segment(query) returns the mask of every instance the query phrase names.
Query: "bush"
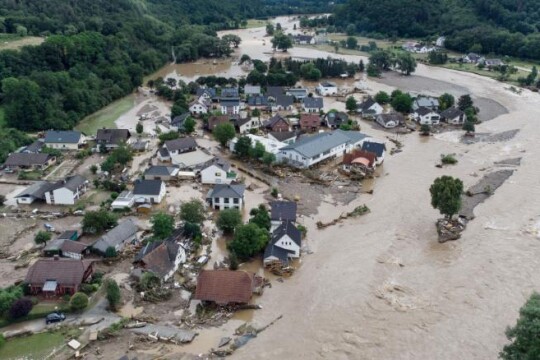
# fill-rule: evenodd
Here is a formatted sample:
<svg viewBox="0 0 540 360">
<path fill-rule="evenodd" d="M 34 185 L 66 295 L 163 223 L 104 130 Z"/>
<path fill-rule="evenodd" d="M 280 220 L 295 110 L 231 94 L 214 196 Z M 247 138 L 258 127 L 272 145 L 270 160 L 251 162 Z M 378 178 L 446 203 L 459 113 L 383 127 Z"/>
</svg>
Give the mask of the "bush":
<svg viewBox="0 0 540 360">
<path fill-rule="evenodd" d="M 279 194 L 279 192 L 277 188 L 275 187 L 273 187 L 271 191 L 271 195 L 275 198 L 277 198 Z"/>
<path fill-rule="evenodd" d="M 95 291 L 95 287 L 91 284 L 82 284 L 80 288 L 80 291 L 86 294 L 86 295 L 90 295 Z"/>
<path fill-rule="evenodd" d="M 113 258 L 117 256 L 117 252 L 115 248 L 111 246 L 110 246 L 106 249 L 105 253 L 105 257 L 108 258 Z"/>
<path fill-rule="evenodd" d="M 87 295 L 81 292 L 77 292 L 71 297 L 70 301 L 70 305 L 71 309 L 75 311 L 79 311 L 82 310 L 88 306 L 89 300 Z"/>
<path fill-rule="evenodd" d="M 27 316 L 33 308 L 33 304 L 30 298 L 22 298 L 17 300 L 12 304 L 12 305 L 9 311 L 10 318 L 15 319 L 16 319 Z"/>
<path fill-rule="evenodd" d="M 52 236 L 51 233 L 44 231 L 39 231 L 35 236 L 34 240 L 36 244 L 45 244 L 50 240 Z"/>
<path fill-rule="evenodd" d="M 106 296 L 110 306 L 111 310 L 115 311 L 121 299 L 121 293 L 119 288 L 118 285 L 114 279 L 108 279 L 106 282 Z"/>
<path fill-rule="evenodd" d="M 150 272 L 145 272 L 142 276 L 139 282 L 139 288 L 142 292 L 143 291 L 149 290 L 159 286 L 161 282 L 160 280 L 154 273 Z"/>
<path fill-rule="evenodd" d="M 184 224 L 183 231 L 183 235 L 193 239 L 201 236 L 201 230 L 199 225 L 193 223 L 187 222 Z"/>
<path fill-rule="evenodd" d="M 447 165 L 453 165 L 457 163 L 459 161 L 453 156 L 455 155 L 450 154 L 444 155 L 446 154 L 442 154 L 441 157 L 441 163 Z"/>
<path fill-rule="evenodd" d="M 94 272 L 92 276 L 92 284 L 99 284 L 99 286 L 102 282 L 103 276 L 104 274 L 101 272 L 97 271 L 98 272 Z"/>
<path fill-rule="evenodd" d="M 236 227 L 242 223 L 242 217 L 240 213 L 237 209 L 225 209 L 220 212 L 218 218 L 216 222 L 217 227 L 225 233 L 229 234 L 233 233 Z"/>
<path fill-rule="evenodd" d="M 196 199 L 193 199 L 181 205 L 180 210 L 180 217 L 183 221 L 191 223 L 199 224 L 203 222 L 205 218 L 205 212 L 204 205 L 201 201 Z"/>
</svg>

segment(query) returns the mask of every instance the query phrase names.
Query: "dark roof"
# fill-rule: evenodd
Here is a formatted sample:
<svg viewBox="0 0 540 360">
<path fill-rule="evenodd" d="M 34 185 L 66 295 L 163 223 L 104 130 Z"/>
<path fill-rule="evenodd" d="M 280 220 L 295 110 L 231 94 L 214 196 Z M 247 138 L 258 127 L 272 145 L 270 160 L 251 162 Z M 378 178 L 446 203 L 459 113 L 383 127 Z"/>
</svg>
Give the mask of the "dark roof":
<svg viewBox="0 0 540 360">
<path fill-rule="evenodd" d="M 275 257 L 283 264 L 281 265 L 287 266 L 289 261 L 289 254 L 293 253 L 292 251 L 276 246 L 269 242 L 264 251 L 263 259 L 266 259 L 270 257 Z"/>
<path fill-rule="evenodd" d="M 135 181 L 134 186 L 133 195 L 159 195 L 161 190 L 162 184 L 163 182 L 160 180 L 147 180 L 139 179 Z"/>
<path fill-rule="evenodd" d="M 299 122 L 302 129 L 306 128 L 310 128 L 319 127 L 321 122 L 320 116 L 317 114 L 303 114 L 300 116 L 300 120 Z"/>
<path fill-rule="evenodd" d="M 249 106 L 268 106 L 268 98 L 264 95 L 250 95 L 247 102 Z"/>
<path fill-rule="evenodd" d="M 65 231 L 60 235 L 56 238 L 59 239 L 72 239 L 73 237 L 77 238 L 78 236 L 78 232 L 75 230 L 68 230 L 66 231 Z"/>
<path fill-rule="evenodd" d="M 94 248 L 104 253 L 110 245 L 114 247 L 122 243 L 137 233 L 138 228 L 135 224 L 131 219 L 127 219 L 109 231 L 105 234 L 97 241 L 91 246 Z"/>
<path fill-rule="evenodd" d="M 458 108 L 456 107 L 451 107 L 441 112 L 440 115 L 442 118 L 449 119 L 453 119 L 460 116 L 464 115 L 464 112 Z"/>
<path fill-rule="evenodd" d="M 274 201 L 270 203 L 271 209 L 271 220 L 278 221 L 291 221 L 295 222 L 296 220 L 297 206 L 297 202 L 287 201 Z"/>
<path fill-rule="evenodd" d="M 78 143 L 80 140 L 82 134 L 77 131 L 51 131 L 46 132 L 44 139 L 45 143 Z"/>
<path fill-rule="evenodd" d="M 152 166 L 147 169 L 144 174 L 144 175 L 163 176 L 171 176 L 173 172 L 173 171 L 178 168 L 174 166 L 167 166 L 160 165 L 156 166 Z"/>
<path fill-rule="evenodd" d="M 17 197 L 22 197 L 29 196 L 33 197 L 37 199 L 45 200 L 45 193 L 49 191 L 54 188 L 54 184 L 51 183 L 46 181 L 38 181 L 28 187 L 16 196 Z"/>
<path fill-rule="evenodd" d="M 323 98 L 317 97 L 305 97 L 303 100 L 304 107 L 307 108 L 316 108 L 318 109 L 323 108 Z"/>
<path fill-rule="evenodd" d="M 170 151 L 180 150 L 184 150 L 197 147 L 197 144 L 195 140 L 191 137 L 184 137 L 178 139 L 166 141 L 165 144 L 166 148 Z"/>
<path fill-rule="evenodd" d="M 423 106 L 421 107 L 420 107 L 414 112 L 421 116 L 423 116 L 433 112 L 433 110 Z"/>
<path fill-rule="evenodd" d="M 266 95 L 269 96 L 276 98 L 277 96 L 282 95 L 285 93 L 284 88 L 280 86 L 268 86 L 266 90 Z"/>
<path fill-rule="evenodd" d="M 385 144 L 367 141 L 365 141 L 362 145 L 362 150 L 363 150 L 374 153 L 377 157 L 381 157 L 386 149 L 386 148 Z"/>
<path fill-rule="evenodd" d="M 185 120 L 190 117 L 190 113 L 188 112 L 187 112 L 180 115 L 174 117 L 171 121 L 171 125 L 176 126 L 181 126 L 184 124 Z"/>
<path fill-rule="evenodd" d="M 86 250 L 89 246 L 89 245 L 76 241 L 65 239 L 62 244 L 60 248 L 62 252 L 68 252 L 80 254 Z"/>
<path fill-rule="evenodd" d="M 278 122 L 282 121 L 289 125 L 289 122 L 285 118 L 278 114 L 276 115 L 275 115 L 263 123 L 263 126 L 266 128 L 273 128 Z"/>
<path fill-rule="evenodd" d="M 296 41 L 301 42 L 301 41 L 310 42 L 313 38 L 313 36 L 308 35 L 304 35 L 300 34 L 299 35 L 295 35 L 294 38 Z"/>
<path fill-rule="evenodd" d="M 397 122 L 398 124 L 404 122 L 404 116 L 400 113 L 385 113 L 387 114 L 382 114 L 378 115 L 378 119 L 381 119 L 385 124 L 391 121 Z"/>
<path fill-rule="evenodd" d="M 100 143 L 113 144 L 119 144 L 125 142 L 129 139 L 131 135 L 128 129 L 98 129 L 96 137 L 96 142 Z"/>
<path fill-rule="evenodd" d="M 23 151 L 25 152 L 32 153 L 39 153 L 43 147 L 44 146 L 44 142 L 41 140 L 36 140 L 31 144 L 25 147 Z"/>
<path fill-rule="evenodd" d="M 363 112 L 370 110 L 370 109 L 373 105 L 377 104 L 375 100 L 370 96 L 369 96 L 365 101 L 360 104 L 359 104 L 357 108 Z"/>
<path fill-rule="evenodd" d="M 162 147 L 158 150 L 161 157 L 164 158 L 170 157 L 170 154 L 167 148 L 163 147 Z"/>
<path fill-rule="evenodd" d="M 25 280 L 26 283 L 35 284 L 42 284 L 49 280 L 57 281 L 60 284 L 79 284 L 83 281 L 84 274 L 87 269 L 91 265 L 92 261 L 86 260 L 67 259 L 61 258 L 56 258 L 54 259 L 40 259 L 29 268 Z"/>
<path fill-rule="evenodd" d="M 213 88 L 198 88 L 196 92 L 196 96 L 199 97 L 205 93 L 208 93 L 210 96 L 212 98 L 216 96 L 216 90 Z"/>
<path fill-rule="evenodd" d="M 220 105 L 223 107 L 232 107 L 239 106 L 240 102 L 238 98 L 222 98 L 220 101 Z"/>
<path fill-rule="evenodd" d="M 71 190 L 71 191 L 75 191 L 87 181 L 83 176 L 79 175 L 73 175 L 75 176 L 68 177 L 64 180 L 60 180 L 60 181 L 56 183 L 57 188 L 61 188 L 64 187 Z"/>
<path fill-rule="evenodd" d="M 231 167 L 229 162 L 228 162 L 222 158 L 218 157 L 215 157 L 208 165 L 208 167 L 212 165 L 215 165 L 222 169 L 224 171 L 229 171 L 230 167 Z"/>
<path fill-rule="evenodd" d="M 283 131 L 281 132 L 270 132 L 269 134 L 277 140 L 282 142 L 290 139 L 296 137 L 296 132 L 292 131 Z"/>
<path fill-rule="evenodd" d="M 346 113 L 342 112 L 339 112 L 333 111 L 326 114 L 325 117 L 326 122 L 331 126 L 339 126 L 343 123 L 345 123 L 348 121 L 349 117 Z"/>
<path fill-rule="evenodd" d="M 286 235 L 292 240 L 299 246 L 301 246 L 301 235 L 302 237 L 301 231 L 297 229 L 295 225 L 290 221 L 283 221 L 279 227 L 275 229 L 271 236 L 271 243 L 274 244 Z"/>
<path fill-rule="evenodd" d="M 161 277 L 163 277 L 173 270 L 175 265 L 175 261 L 180 247 L 175 241 L 160 241 L 155 245 L 151 245 L 151 249 L 147 249 L 140 259 L 144 264 L 145 269 L 152 272 Z M 150 245 L 146 245 L 141 251 L 142 251 Z"/>
<path fill-rule="evenodd" d="M 254 275 L 243 271 L 215 270 L 202 270 L 197 279 L 197 285 L 194 298 L 199 300 L 215 302 L 220 305 L 225 305 L 231 303 L 248 303 L 252 297 L 254 286 Z"/>
<path fill-rule="evenodd" d="M 37 154 L 33 153 L 12 153 L 7 159 L 4 164 L 6 166 L 24 166 L 43 165 L 47 163 L 53 156 L 48 154 L 38 153 Z"/>
<path fill-rule="evenodd" d="M 222 88 L 221 91 L 221 98 L 226 98 L 230 97 L 237 98 L 239 95 L 239 89 L 237 88 Z"/>
<path fill-rule="evenodd" d="M 294 97 L 293 96 L 285 95 L 278 95 L 274 98 L 276 99 L 275 104 L 284 107 L 288 107 L 293 105 L 294 101 Z"/>
<path fill-rule="evenodd" d="M 216 184 L 213 189 L 209 192 L 208 196 L 211 198 L 215 197 L 220 198 L 243 198 L 245 190 L 245 185 L 241 184 L 233 185 L 235 184 Z"/>
</svg>

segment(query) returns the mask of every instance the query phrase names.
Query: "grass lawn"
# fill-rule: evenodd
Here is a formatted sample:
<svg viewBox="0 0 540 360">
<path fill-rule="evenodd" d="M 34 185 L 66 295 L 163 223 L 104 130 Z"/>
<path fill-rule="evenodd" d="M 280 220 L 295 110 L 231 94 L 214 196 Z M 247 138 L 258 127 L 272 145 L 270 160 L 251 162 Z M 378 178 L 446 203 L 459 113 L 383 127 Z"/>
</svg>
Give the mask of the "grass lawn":
<svg viewBox="0 0 540 360">
<path fill-rule="evenodd" d="M 21 37 L 15 34 L 0 34 L 0 50 L 13 49 L 18 49 L 23 46 L 32 45 L 38 45 L 42 43 L 45 39 L 41 37 L 35 37 L 29 36 L 25 37 Z"/>
<path fill-rule="evenodd" d="M 42 179 L 43 175 L 44 175 L 43 171 L 35 170 L 31 170 L 33 171 L 21 171 L 19 174 L 18 179 L 21 180 L 38 180 Z"/>
<path fill-rule="evenodd" d="M 23 359 L 36 360 L 46 358 L 56 348 L 64 345 L 65 337 L 58 333 L 50 333 L 46 332 L 25 337 L 17 338 L 7 341 L 4 346 L 0 348 L 0 359 L 7 360 Z"/>
<path fill-rule="evenodd" d="M 114 121 L 124 113 L 128 111 L 134 105 L 134 98 L 132 94 L 114 102 L 83 119 L 76 127 L 75 129 L 80 131 L 88 135 L 95 135 L 98 129 L 105 127 L 108 128 L 116 128 Z"/>
<path fill-rule="evenodd" d="M 268 20 L 249 19 L 248 21 L 247 19 L 247 27 L 245 28 L 252 28 L 265 27 L 268 22 Z"/>
</svg>

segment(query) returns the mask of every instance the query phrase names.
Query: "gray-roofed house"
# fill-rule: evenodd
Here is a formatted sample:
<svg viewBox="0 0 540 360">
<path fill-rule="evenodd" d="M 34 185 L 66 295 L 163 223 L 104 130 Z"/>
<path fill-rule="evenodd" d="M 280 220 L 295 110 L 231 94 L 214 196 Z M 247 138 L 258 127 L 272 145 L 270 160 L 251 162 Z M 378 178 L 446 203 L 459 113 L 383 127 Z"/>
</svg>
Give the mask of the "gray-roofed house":
<svg viewBox="0 0 540 360">
<path fill-rule="evenodd" d="M 223 114 L 232 115 L 239 114 L 240 110 L 240 101 L 238 97 L 234 98 L 230 97 L 232 98 L 222 98 L 220 101 L 220 105 L 221 113 Z"/>
<path fill-rule="evenodd" d="M 105 255 L 107 248 L 112 247 L 118 252 L 122 250 L 127 243 L 132 243 L 137 241 L 137 236 L 138 228 L 132 219 L 127 219 L 109 231 L 105 234 L 92 245 L 92 247 L 94 250 L 102 255 Z"/>
<path fill-rule="evenodd" d="M 429 108 L 424 107 L 420 107 L 412 114 L 414 121 L 418 122 L 421 125 L 438 125 L 440 121 L 440 116 L 438 112 Z"/>
<path fill-rule="evenodd" d="M 388 113 L 384 114 L 380 114 L 376 116 L 376 122 L 382 126 L 386 128 L 394 128 L 403 123 L 405 119 L 404 120 L 404 116 L 400 113 Z"/>
<path fill-rule="evenodd" d="M 482 64 L 489 69 L 497 68 L 498 67 L 505 66 L 505 63 L 500 59 L 486 59 L 480 64 Z"/>
<path fill-rule="evenodd" d="M 223 100 L 225 98 L 239 98 L 239 89 L 236 87 L 231 88 L 227 87 L 221 89 L 221 100 Z"/>
<path fill-rule="evenodd" d="M 15 197 L 17 204 L 32 204 L 33 202 L 38 200 L 45 201 L 45 194 L 53 185 L 52 183 L 45 181 L 38 181 L 28 187 L 20 193 Z"/>
<path fill-rule="evenodd" d="M 244 205 L 244 199 L 245 185 L 241 184 L 234 185 L 232 184 L 216 184 L 213 189 L 209 191 L 206 198 L 209 203 L 213 209 L 218 210 L 222 210 L 230 208 L 241 209 Z"/>
<path fill-rule="evenodd" d="M 90 245 L 80 242 L 68 239 L 57 238 L 48 242 L 44 248 L 43 251 L 44 256 L 49 257 L 57 255 L 64 257 L 76 259 L 82 259 L 84 255 L 89 253 Z"/>
<path fill-rule="evenodd" d="M 216 89 L 212 88 L 198 88 L 196 91 L 196 97 L 203 101 L 210 101 L 217 100 L 217 96 Z"/>
<path fill-rule="evenodd" d="M 465 117 L 465 113 L 461 110 L 458 108 L 453 106 L 445 110 L 440 113 L 441 120 L 453 125 L 461 125 L 464 123 Z"/>
<path fill-rule="evenodd" d="M 323 108 L 324 107 L 323 98 L 319 97 L 307 97 L 303 99 L 303 109 L 305 112 L 312 113 L 319 113 Z"/>
<path fill-rule="evenodd" d="M 247 100 L 247 105 L 251 108 L 263 109 L 264 110 L 268 108 L 269 104 L 269 102 L 267 96 L 263 95 L 250 95 Z"/>
<path fill-rule="evenodd" d="M 284 266 L 288 262 L 288 258 L 299 258 L 300 254 L 302 237 L 301 233 L 291 221 L 284 221 L 273 231 L 269 242 L 265 250 L 264 259 L 264 265 L 266 266 L 276 261 L 280 261 Z M 274 248 L 278 248 L 285 251 L 287 255 L 287 259 L 284 259 L 284 252 Z"/>
<path fill-rule="evenodd" d="M 314 45 L 315 43 L 315 39 L 314 37 L 310 35 L 298 34 L 293 37 L 294 42 L 298 44 L 305 45 Z"/>
<path fill-rule="evenodd" d="M 151 242 L 143 246 L 135 258 L 134 263 L 138 269 L 140 269 L 144 272 L 151 272 L 157 276 L 163 281 L 169 280 L 179 268 L 179 265 L 186 261 L 186 254 L 185 250 L 182 246 L 172 239 L 166 239 L 168 240 Z"/>
<path fill-rule="evenodd" d="M 271 231 L 277 228 L 282 222 L 287 221 L 295 223 L 297 218 L 297 203 L 292 201 L 274 201 L 270 203 L 271 211 L 270 217 L 272 226 Z"/>
<path fill-rule="evenodd" d="M 332 132 L 326 132 L 304 137 L 298 140 L 293 144 L 287 146 L 280 149 L 277 155 L 277 160 L 283 163 L 287 163 L 296 167 L 303 168 L 307 168 L 329 158 L 340 156 L 362 144 L 366 137 L 366 135 L 356 131 L 348 131 L 336 130 Z"/>
<path fill-rule="evenodd" d="M 4 166 L 10 169 L 31 169 L 42 170 L 46 169 L 50 166 L 56 162 L 56 157 L 48 154 L 40 153 L 14 153 L 10 154 L 4 163 Z"/>
<path fill-rule="evenodd" d="M 323 81 L 325 82 L 319 83 L 319 84 L 316 88 L 317 93 L 321 95 L 322 96 L 337 95 L 338 91 L 338 89 L 337 84 L 327 81 Z"/>
<path fill-rule="evenodd" d="M 162 201 L 166 193 L 166 187 L 165 183 L 161 180 L 149 180 L 137 179 L 134 184 L 133 196 L 136 203 L 141 204 L 141 203 L 158 204 Z"/>
<path fill-rule="evenodd" d="M 373 118 L 383 112 L 383 107 L 378 103 L 370 96 L 364 101 L 358 105 L 357 109 L 357 113 L 361 114 L 363 118 Z"/>
<path fill-rule="evenodd" d="M 307 97 L 308 97 L 309 92 L 308 91 L 306 88 L 290 88 L 286 91 L 286 95 L 292 96 L 294 97 L 296 101 L 300 101 Z"/>
<path fill-rule="evenodd" d="M 349 120 L 349 116 L 344 112 L 331 111 L 324 116 L 323 121 L 326 125 L 328 127 L 332 129 L 335 129 L 339 128 L 342 124 L 346 124 Z"/>
<path fill-rule="evenodd" d="M 381 165 L 383 163 L 385 156 L 386 151 L 386 147 L 384 143 L 374 142 L 376 141 L 369 141 L 369 140 L 362 143 L 361 150 L 369 152 L 375 154 L 376 158 L 376 163 L 377 165 Z"/>
<path fill-rule="evenodd" d="M 276 99 L 276 97 L 284 94 L 285 93 L 285 89 L 283 87 L 279 86 L 267 86 L 266 91 L 266 95 L 275 99 Z"/>
<path fill-rule="evenodd" d="M 108 129 L 104 128 L 102 129 L 98 129 L 96 137 L 96 145 L 99 147 L 105 147 L 106 150 L 110 150 L 114 149 L 118 147 L 122 144 L 128 143 L 131 136 L 131 133 L 126 129 Z"/>
<path fill-rule="evenodd" d="M 434 97 L 426 96 L 418 96 L 413 102 L 412 109 L 415 110 L 419 109 L 421 107 L 425 107 L 431 110 L 437 111 L 439 108 L 439 102 L 438 98 Z"/>
<path fill-rule="evenodd" d="M 40 153 L 45 144 L 44 145 L 44 141 L 42 139 L 38 139 L 31 144 L 25 147 L 21 152 L 24 153 L 33 153 L 35 154 Z"/>
<path fill-rule="evenodd" d="M 263 92 L 261 92 L 261 87 L 258 85 L 254 85 L 246 84 L 244 88 L 244 94 L 247 96 L 255 95 L 259 95 Z"/>
<path fill-rule="evenodd" d="M 293 108 L 294 101 L 294 97 L 286 95 L 277 95 L 271 103 L 272 111 L 291 111 Z"/>
<path fill-rule="evenodd" d="M 268 138 L 271 139 L 287 144 L 291 144 L 295 142 L 297 138 L 297 133 L 294 131 L 282 131 L 280 132 L 269 132 L 268 134 Z"/>
<path fill-rule="evenodd" d="M 47 204 L 56 205 L 74 205 L 79 198 L 87 191 L 88 181 L 82 175 L 75 175 L 66 178 L 55 183 L 45 192 L 45 199 Z"/>
<path fill-rule="evenodd" d="M 237 173 L 231 170 L 230 163 L 220 158 L 216 158 L 206 167 L 200 171 L 202 185 L 203 184 L 229 184 L 237 179 Z"/>
<path fill-rule="evenodd" d="M 167 149 L 170 155 L 176 155 L 188 152 L 196 151 L 197 147 L 197 144 L 194 138 L 190 137 L 185 137 L 177 139 L 166 141 L 163 147 Z"/>
<path fill-rule="evenodd" d="M 149 180 L 161 180 L 168 181 L 173 180 L 178 178 L 179 168 L 176 166 L 170 166 L 158 165 L 156 166 L 152 166 L 147 169 L 144 174 L 144 179 Z"/>
<path fill-rule="evenodd" d="M 184 132 L 185 132 L 185 127 L 184 125 L 187 119 L 190 118 L 191 114 L 187 112 L 180 115 L 176 116 L 172 119 L 171 118 L 170 126 L 171 130 L 175 131 Z"/>
<path fill-rule="evenodd" d="M 48 147 L 61 150 L 79 150 L 80 146 L 84 144 L 84 137 L 81 132 L 75 131 L 55 131 L 51 130 L 46 132 L 44 140 L 45 145 Z"/>
<path fill-rule="evenodd" d="M 250 131 L 252 129 L 256 129 L 261 128 L 262 124 L 261 120 L 257 117 L 249 117 L 239 118 L 234 121 L 235 127 L 238 133 L 243 134 Z"/>
</svg>

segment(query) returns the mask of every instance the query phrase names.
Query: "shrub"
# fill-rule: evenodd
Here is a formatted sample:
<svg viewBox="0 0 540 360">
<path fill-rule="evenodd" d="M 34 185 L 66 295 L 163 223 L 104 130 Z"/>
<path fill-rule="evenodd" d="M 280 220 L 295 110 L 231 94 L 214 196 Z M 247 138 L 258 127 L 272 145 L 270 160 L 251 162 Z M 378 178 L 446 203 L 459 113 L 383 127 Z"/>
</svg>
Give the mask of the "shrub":
<svg viewBox="0 0 540 360">
<path fill-rule="evenodd" d="M 102 283 L 103 275 L 105 275 L 101 272 L 97 271 L 98 272 L 94 272 L 92 276 L 92 283 L 95 284 L 100 284 Z"/>
<path fill-rule="evenodd" d="M 117 252 L 115 248 L 111 246 L 110 246 L 106 249 L 105 253 L 105 257 L 108 258 L 113 258 L 117 256 Z"/>
<path fill-rule="evenodd" d="M 115 311 L 121 299 L 121 293 L 118 285 L 114 279 L 108 279 L 106 282 L 106 296 L 110 306 L 111 310 Z"/>
<path fill-rule="evenodd" d="M 82 292 L 86 294 L 86 295 L 90 295 L 95 291 L 95 287 L 91 284 L 82 284 L 80 290 Z"/>
<path fill-rule="evenodd" d="M 39 231 L 35 236 L 34 240 L 36 244 L 46 244 L 51 238 L 51 233 L 44 231 Z"/>
<path fill-rule="evenodd" d="M 237 209 L 225 209 L 220 212 L 218 218 L 216 222 L 217 227 L 225 233 L 233 233 L 235 228 L 242 223 L 242 217 L 240 213 Z"/>
<path fill-rule="evenodd" d="M 279 194 L 279 192 L 277 188 L 275 187 L 273 187 L 271 191 L 271 195 L 275 198 L 277 198 Z"/>
<path fill-rule="evenodd" d="M 457 163 L 459 161 L 451 154 L 442 154 L 441 157 L 441 163 L 447 165 L 453 165 Z"/>
<path fill-rule="evenodd" d="M 89 300 L 87 295 L 81 292 L 77 292 L 71 297 L 70 301 L 70 305 L 71 309 L 75 311 L 79 311 L 82 310 L 88 306 Z"/>
<path fill-rule="evenodd" d="M 22 298 L 17 300 L 12 304 L 12 305 L 9 311 L 9 314 L 12 319 L 16 319 L 27 316 L 33 308 L 33 304 L 30 298 Z"/>
</svg>

